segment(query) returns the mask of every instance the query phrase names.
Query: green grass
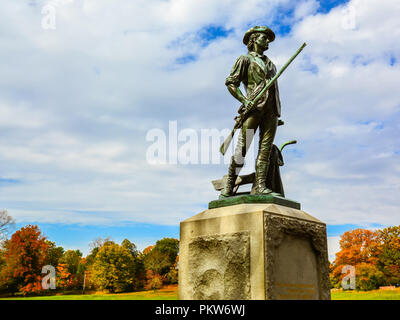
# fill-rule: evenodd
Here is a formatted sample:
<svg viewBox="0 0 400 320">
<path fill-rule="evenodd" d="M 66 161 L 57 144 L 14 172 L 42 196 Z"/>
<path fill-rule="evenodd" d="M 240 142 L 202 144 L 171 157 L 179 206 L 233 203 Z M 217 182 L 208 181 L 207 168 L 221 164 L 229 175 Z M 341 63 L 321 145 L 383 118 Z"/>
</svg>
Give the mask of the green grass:
<svg viewBox="0 0 400 320">
<path fill-rule="evenodd" d="M 1 300 L 177 300 L 177 296 L 172 296 L 161 294 L 157 294 L 152 295 L 148 294 L 139 294 L 135 295 L 129 294 L 103 294 L 81 295 L 64 295 L 46 296 L 26 297 L 4 298 L 0 299 Z"/>
<path fill-rule="evenodd" d="M 112 294 L 89 294 L 81 295 L 77 294 L 69 295 L 64 295 L 60 294 L 51 296 L 21 297 L 14 297 L 2 298 L 1 300 L 178 300 L 177 290 L 177 286 L 174 287 L 169 287 L 156 291 L 144 291 L 128 293 Z M 377 290 L 364 292 L 360 291 L 332 291 L 332 300 L 400 300 L 400 289 L 393 290 Z"/>
<path fill-rule="evenodd" d="M 171 287 L 160 290 L 154 291 L 144 291 L 128 293 L 110 294 L 86 294 L 82 295 L 78 294 L 72 294 L 64 295 L 60 294 L 49 296 L 44 296 L 22 297 L 22 296 L 2 298 L 0 300 L 177 300 L 178 298 L 177 291 L 177 287 Z"/>
<path fill-rule="evenodd" d="M 331 296 L 332 300 L 400 300 L 400 289 L 396 289 L 392 290 L 383 290 L 361 291 L 332 291 Z"/>
</svg>

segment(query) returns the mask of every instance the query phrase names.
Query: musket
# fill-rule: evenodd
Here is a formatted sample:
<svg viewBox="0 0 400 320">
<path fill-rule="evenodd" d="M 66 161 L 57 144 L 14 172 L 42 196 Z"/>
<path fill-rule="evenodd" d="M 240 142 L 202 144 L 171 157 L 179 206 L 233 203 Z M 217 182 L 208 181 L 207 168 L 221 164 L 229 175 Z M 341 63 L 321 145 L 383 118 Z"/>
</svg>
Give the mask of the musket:
<svg viewBox="0 0 400 320">
<path fill-rule="evenodd" d="M 288 61 L 282 68 L 268 83 L 257 95 L 252 101 L 252 108 L 245 110 L 243 105 L 238 109 L 244 111 L 239 114 L 239 116 L 235 117 L 235 124 L 233 129 L 220 148 L 220 151 L 224 156 L 230 144 L 237 129 L 242 128 L 243 124 L 250 114 L 256 107 L 259 100 L 264 94 L 276 81 L 291 63 L 300 53 L 306 45 L 304 42 L 302 45 L 296 52 Z"/>
</svg>

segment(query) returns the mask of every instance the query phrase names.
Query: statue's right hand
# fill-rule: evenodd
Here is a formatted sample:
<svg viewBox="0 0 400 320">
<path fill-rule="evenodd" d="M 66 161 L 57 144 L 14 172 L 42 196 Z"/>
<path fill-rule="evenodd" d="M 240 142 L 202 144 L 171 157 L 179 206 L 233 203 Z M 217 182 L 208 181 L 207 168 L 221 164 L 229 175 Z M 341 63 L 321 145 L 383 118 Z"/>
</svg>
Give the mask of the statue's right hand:
<svg viewBox="0 0 400 320">
<path fill-rule="evenodd" d="M 253 101 L 246 99 L 245 100 L 243 104 L 246 112 L 250 111 L 249 110 L 253 109 L 254 103 L 253 105 Z"/>
</svg>

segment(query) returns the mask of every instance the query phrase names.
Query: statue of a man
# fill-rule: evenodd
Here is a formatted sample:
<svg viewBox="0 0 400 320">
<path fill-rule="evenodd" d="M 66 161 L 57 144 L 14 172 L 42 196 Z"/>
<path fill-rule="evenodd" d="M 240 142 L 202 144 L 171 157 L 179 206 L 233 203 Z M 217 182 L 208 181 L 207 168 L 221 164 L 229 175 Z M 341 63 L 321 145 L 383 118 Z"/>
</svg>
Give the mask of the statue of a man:
<svg viewBox="0 0 400 320">
<path fill-rule="evenodd" d="M 268 194 L 273 192 L 265 186 L 269 163 L 269 159 L 280 115 L 281 109 L 278 87 L 276 81 L 258 102 L 254 109 L 244 123 L 241 130 L 238 141 L 229 169 L 227 182 L 221 194 L 225 198 L 233 195 L 233 190 L 237 176 L 244 164 L 244 159 L 252 141 L 255 131 L 259 129 L 260 142 L 256 163 L 255 186 L 255 194 Z M 235 98 L 241 102 L 246 111 L 253 108 L 252 100 L 274 76 L 277 71 L 275 66 L 268 57 L 263 54 L 268 48 L 270 42 L 274 41 L 275 35 L 273 31 L 265 26 L 257 26 L 248 30 L 244 35 L 243 42 L 248 47 L 248 53 L 239 57 L 236 61 L 225 83 L 229 91 Z M 244 96 L 239 87 L 242 82 L 248 96 Z"/>
</svg>

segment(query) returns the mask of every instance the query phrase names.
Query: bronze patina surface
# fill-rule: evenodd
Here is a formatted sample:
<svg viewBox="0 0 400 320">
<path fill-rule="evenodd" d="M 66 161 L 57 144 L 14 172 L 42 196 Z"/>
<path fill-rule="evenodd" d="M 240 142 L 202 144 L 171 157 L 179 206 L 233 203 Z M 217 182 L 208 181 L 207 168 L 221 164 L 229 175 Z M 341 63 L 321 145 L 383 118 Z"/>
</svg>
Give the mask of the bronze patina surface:
<svg viewBox="0 0 400 320">
<path fill-rule="evenodd" d="M 222 198 L 218 200 L 211 201 L 208 206 L 208 209 L 220 208 L 223 207 L 241 204 L 267 203 L 282 205 L 288 207 L 300 210 L 301 208 L 301 204 L 295 201 L 282 197 L 275 193 L 272 193 L 264 195 L 251 195 L 247 194 L 232 196 L 233 197 Z"/>
<path fill-rule="evenodd" d="M 224 154 L 231 141 L 236 129 L 241 129 L 236 147 L 229 168 L 224 187 L 221 193 L 221 198 L 234 196 L 237 190 L 236 180 L 244 163 L 245 158 L 256 131 L 259 130 L 259 141 L 258 154 L 256 160 L 254 181 L 251 194 L 260 195 L 266 195 L 278 190 L 283 197 L 283 187 L 280 180 L 279 167 L 270 162 L 275 157 L 270 153 L 276 148 L 273 144 L 278 125 L 283 124 L 279 118 L 281 114 L 281 106 L 277 79 L 280 75 L 297 56 L 305 46 L 305 43 L 278 73 L 274 63 L 263 53 L 269 48 L 269 43 L 275 40 L 275 34 L 271 29 L 265 26 L 257 26 L 248 30 L 244 35 L 243 42 L 248 47 L 248 53 L 239 57 L 235 62 L 225 83 L 230 93 L 242 104 L 239 110 L 239 116 L 235 118 L 236 124 L 230 135 L 221 147 L 220 151 Z M 271 186 L 280 184 L 279 189 L 271 191 Z M 243 83 L 247 95 L 243 94 L 240 87 Z M 266 181 L 279 178 L 278 182 Z M 277 168 L 278 172 L 271 172 Z"/>
</svg>

